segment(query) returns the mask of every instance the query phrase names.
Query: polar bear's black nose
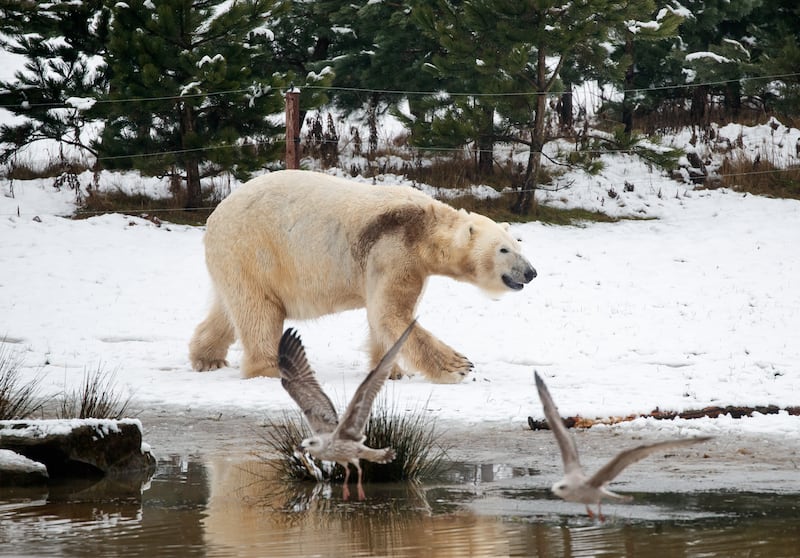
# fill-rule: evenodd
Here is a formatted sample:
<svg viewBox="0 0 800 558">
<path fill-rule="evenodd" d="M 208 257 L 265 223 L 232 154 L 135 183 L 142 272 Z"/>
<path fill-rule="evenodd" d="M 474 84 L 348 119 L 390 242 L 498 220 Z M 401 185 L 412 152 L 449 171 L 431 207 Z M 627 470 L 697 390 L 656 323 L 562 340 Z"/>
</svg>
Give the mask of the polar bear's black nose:
<svg viewBox="0 0 800 558">
<path fill-rule="evenodd" d="M 529 282 L 538 275 L 535 269 L 531 267 L 527 268 L 524 273 L 525 281 L 525 282 Z"/>
</svg>

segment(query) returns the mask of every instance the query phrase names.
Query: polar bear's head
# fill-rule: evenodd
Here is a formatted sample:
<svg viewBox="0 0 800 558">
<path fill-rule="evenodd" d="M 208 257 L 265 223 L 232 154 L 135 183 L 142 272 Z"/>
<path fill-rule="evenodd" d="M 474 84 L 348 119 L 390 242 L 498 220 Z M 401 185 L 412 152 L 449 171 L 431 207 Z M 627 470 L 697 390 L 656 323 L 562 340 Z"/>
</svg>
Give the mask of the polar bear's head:
<svg viewBox="0 0 800 558">
<path fill-rule="evenodd" d="M 462 221 L 458 233 L 460 239 L 456 242 L 464 247 L 465 261 L 470 268 L 471 282 L 490 295 L 496 295 L 511 291 L 519 291 L 537 275 L 536 271 L 522 253 L 519 241 L 510 234 L 507 223 L 500 224 L 482 215 L 461 210 Z"/>
</svg>

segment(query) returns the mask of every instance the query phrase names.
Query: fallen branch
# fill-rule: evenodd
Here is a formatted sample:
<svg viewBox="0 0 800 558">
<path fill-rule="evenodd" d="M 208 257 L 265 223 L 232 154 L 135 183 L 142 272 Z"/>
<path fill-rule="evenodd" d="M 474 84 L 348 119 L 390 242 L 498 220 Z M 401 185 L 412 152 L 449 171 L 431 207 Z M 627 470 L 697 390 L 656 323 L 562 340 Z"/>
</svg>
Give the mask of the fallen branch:
<svg viewBox="0 0 800 558">
<path fill-rule="evenodd" d="M 624 417 L 588 418 L 577 416 L 562 419 L 567 428 L 589 428 L 598 424 L 610 425 L 634 420 L 638 418 L 653 418 L 659 420 L 667 420 L 676 418 L 693 419 L 706 417 L 711 418 L 716 418 L 722 415 L 729 415 L 733 418 L 750 417 L 754 412 L 767 415 L 774 414 L 784 411 L 793 416 L 800 416 L 800 406 L 794 406 L 782 408 L 774 405 L 766 406 L 710 406 L 702 409 L 679 412 L 669 411 L 663 411 L 657 408 L 648 414 L 629 415 Z M 549 430 L 546 420 L 536 420 L 528 416 L 528 424 L 531 430 Z"/>
</svg>

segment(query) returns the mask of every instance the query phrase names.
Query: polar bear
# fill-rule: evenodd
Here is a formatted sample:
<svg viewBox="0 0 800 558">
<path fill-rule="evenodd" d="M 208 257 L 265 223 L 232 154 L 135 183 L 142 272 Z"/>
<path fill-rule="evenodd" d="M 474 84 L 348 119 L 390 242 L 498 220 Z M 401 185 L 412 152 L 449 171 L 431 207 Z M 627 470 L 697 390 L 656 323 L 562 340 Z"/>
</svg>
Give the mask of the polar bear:
<svg viewBox="0 0 800 558">
<path fill-rule="evenodd" d="M 237 337 L 243 346 L 242 375 L 278 377 L 277 350 L 285 319 L 309 319 L 350 309 L 366 308 L 371 359 L 373 368 L 414 318 L 416 305 L 429 276 L 441 275 L 473 284 L 491 295 L 520 290 L 537 275 L 506 226 L 478 214 L 456 209 L 408 186 L 374 186 L 311 171 L 288 170 L 269 173 L 248 181 L 221 202 L 208 219 L 205 237 L 206 261 L 215 293 L 208 316 L 197 326 L 190 344 L 190 359 L 195 370 L 202 371 L 225 367 L 228 348 Z M 421 372 L 434 383 L 454 383 L 462 380 L 474 367 L 468 359 L 418 325 L 400 353 L 405 365 Z M 396 366 L 392 377 L 400 377 L 403 371 Z"/>
</svg>

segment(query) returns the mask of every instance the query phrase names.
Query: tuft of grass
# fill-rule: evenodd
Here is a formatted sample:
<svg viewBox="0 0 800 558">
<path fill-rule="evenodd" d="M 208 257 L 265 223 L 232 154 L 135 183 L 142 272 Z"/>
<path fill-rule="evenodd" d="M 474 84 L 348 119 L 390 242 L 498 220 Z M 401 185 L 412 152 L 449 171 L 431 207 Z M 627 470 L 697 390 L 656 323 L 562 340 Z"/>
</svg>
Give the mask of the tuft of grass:
<svg viewBox="0 0 800 558">
<path fill-rule="evenodd" d="M 177 197 L 169 198 L 153 198 L 143 193 L 129 194 L 118 189 L 105 191 L 99 191 L 93 188 L 84 199 L 82 205 L 75 213 L 74 218 L 79 219 L 89 218 L 100 214 L 117 213 L 145 218 L 159 224 L 163 221 L 179 224 L 196 225 L 204 225 L 206 221 L 218 202 L 210 199 L 203 207 L 188 209 L 184 208 L 181 201 Z M 211 193 L 207 193 L 206 198 L 211 197 Z"/>
<path fill-rule="evenodd" d="M 375 448 L 392 447 L 396 453 L 395 460 L 386 464 L 377 464 L 362 460 L 363 479 L 374 482 L 419 481 L 438 477 L 445 470 L 447 452 L 436 429 L 435 418 L 425 413 L 425 406 L 409 409 L 398 409 L 396 401 L 389 403 L 385 395 L 381 395 L 376 402 L 365 429 L 365 433 L 368 445 Z"/>
<path fill-rule="evenodd" d="M 446 448 L 442 445 L 435 426 L 435 420 L 419 408 L 401 411 L 383 397 L 376 401 L 365 429 L 367 445 L 374 448 L 393 447 L 396 453 L 395 459 L 386 465 L 361 460 L 364 482 L 382 483 L 407 481 L 416 482 L 438 477 L 446 468 Z M 344 477 L 344 469 L 337 464 L 323 462 L 297 452 L 296 448 L 302 440 L 312 434 L 300 413 L 287 413 L 275 420 L 269 419 L 266 424 L 267 432 L 263 438 L 269 453 L 278 455 L 277 461 L 272 454 L 260 457 L 276 467 L 278 477 L 284 480 L 305 481 L 327 481 L 340 482 Z"/>
<path fill-rule="evenodd" d="M 65 172 L 75 175 L 80 174 L 89 168 L 83 163 L 73 161 L 72 162 L 55 159 L 42 165 L 38 160 L 34 163 L 17 162 L 13 163 L 5 174 L 5 178 L 13 180 L 30 180 L 46 178 L 57 178 Z"/>
<path fill-rule="evenodd" d="M 717 185 L 730 188 L 737 191 L 778 198 L 785 198 L 800 199 L 800 166 L 790 166 L 783 169 L 765 157 L 754 160 L 741 156 L 725 157 L 718 171 L 721 178 Z"/>
<path fill-rule="evenodd" d="M 617 218 L 598 212 L 581 209 L 565 209 L 557 208 L 538 203 L 534 203 L 528 215 L 521 215 L 512 211 L 509 207 L 510 196 L 504 196 L 495 198 L 479 199 L 472 196 L 463 196 L 447 201 L 453 207 L 479 213 L 498 222 L 526 222 L 535 220 L 544 223 L 555 225 L 574 225 L 589 222 L 617 222 Z"/>
<path fill-rule="evenodd" d="M 480 180 L 475 171 L 475 163 L 471 160 L 461 151 L 454 151 L 446 157 L 437 156 L 430 159 L 429 164 L 425 165 L 417 164 L 401 170 L 409 179 L 441 188 L 454 189 L 463 189 Z"/>
<path fill-rule="evenodd" d="M 117 390 L 115 373 L 106 371 L 99 365 L 94 372 L 85 371 L 83 383 L 78 389 L 65 393 L 61 401 L 57 414 L 59 419 L 76 418 L 84 419 L 89 418 L 116 419 L 123 418 L 128 411 L 131 395 L 125 397 Z"/>
<path fill-rule="evenodd" d="M 41 378 L 40 376 L 22 386 L 19 373 L 20 360 L 7 352 L 4 348 L 0 345 L 0 420 L 24 419 L 41 410 L 45 401 L 37 395 Z"/>
<path fill-rule="evenodd" d="M 266 433 L 262 438 L 270 453 L 279 455 L 277 461 L 270 455 L 259 455 L 262 459 L 274 467 L 278 476 L 282 480 L 313 481 L 330 481 L 343 479 L 343 472 L 340 467 L 332 467 L 299 452 L 295 450 L 302 440 L 312 435 L 312 432 L 306 423 L 301 413 L 298 411 L 293 413 L 284 412 L 282 416 L 276 419 L 266 419 Z"/>
</svg>

